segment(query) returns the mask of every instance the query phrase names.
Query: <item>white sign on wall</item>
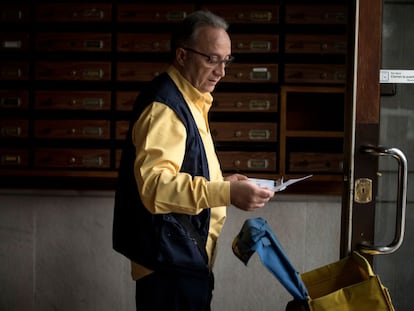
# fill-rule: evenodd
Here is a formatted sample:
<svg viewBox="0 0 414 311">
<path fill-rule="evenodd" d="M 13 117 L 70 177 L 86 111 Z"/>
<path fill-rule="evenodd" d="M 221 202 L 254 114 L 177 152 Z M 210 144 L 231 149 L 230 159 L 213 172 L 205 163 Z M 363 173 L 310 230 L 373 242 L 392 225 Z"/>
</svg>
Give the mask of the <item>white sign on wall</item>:
<svg viewBox="0 0 414 311">
<path fill-rule="evenodd" d="M 414 70 L 402 70 L 395 69 L 391 70 L 380 70 L 380 83 L 414 83 Z"/>
</svg>

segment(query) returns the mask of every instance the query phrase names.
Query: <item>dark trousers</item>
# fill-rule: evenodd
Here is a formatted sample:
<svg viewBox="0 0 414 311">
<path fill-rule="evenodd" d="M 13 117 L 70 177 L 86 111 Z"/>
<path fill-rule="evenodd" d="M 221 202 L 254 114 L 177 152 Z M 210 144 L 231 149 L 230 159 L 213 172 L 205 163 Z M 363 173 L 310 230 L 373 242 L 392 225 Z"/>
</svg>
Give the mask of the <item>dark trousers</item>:
<svg viewBox="0 0 414 311">
<path fill-rule="evenodd" d="M 214 285 L 214 278 L 212 272 L 210 275 L 204 274 L 196 274 L 172 272 L 155 272 L 143 278 L 136 281 L 136 305 L 137 311 L 210 311 L 210 306 L 212 297 L 212 293 Z"/>
</svg>

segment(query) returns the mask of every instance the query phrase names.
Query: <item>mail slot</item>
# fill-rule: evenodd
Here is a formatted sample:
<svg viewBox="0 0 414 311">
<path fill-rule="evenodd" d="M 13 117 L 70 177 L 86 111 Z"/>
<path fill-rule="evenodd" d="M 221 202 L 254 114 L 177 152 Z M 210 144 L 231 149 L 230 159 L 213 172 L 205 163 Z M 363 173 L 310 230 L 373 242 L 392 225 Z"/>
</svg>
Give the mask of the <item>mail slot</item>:
<svg viewBox="0 0 414 311">
<path fill-rule="evenodd" d="M 347 20 L 347 11 L 346 6 L 340 5 L 292 5 L 290 4 L 286 6 L 286 24 L 322 24 L 326 25 L 331 24 L 333 25 L 338 24 L 346 24 Z"/>
<path fill-rule="evenodd" d="M 119 62 L 117 65 L 117 81 L 150 81 L 165 71 L 168 67 L 168 63 L 156 63 L 134 62 Z"/>
<path fill-rule="evenodd" d="M 285 82 L 294 83 L 314 83 L 337 84 L 342 84 L 346 82 L 346 70 L 345 65 L 327 64 L 285 64 Z"/>
<path fill-rule="evenodd" d="M 59 23 L 68 22 L 111 22 L 112 16 L 112 5 L 105 3 L 41 3 L 36 5 L 36 21 L 43 22 L 61 22 Z"/>
<path fill-rule="evenodd" d="M 5 22 L 20 23 L 29 21 L 30 15 L 29 4 L 27 3 L 22 3 L 15 1 L 13 2 L 8 2 L 10 3 L 6 4 L 5 5 L 3 1 L 0 5 L 0 22 Z"/>
<path fill-rule="evenodd" d="M 29 34 L 25 33 L 4 33 L 0 34 L 0 50 L 7 51 L 27 51 L 29 47 Z"/>
<path fill-rule="evenodd" d="M 278 97 L 276 93 L 241 93 L 237 92 L 233 93 L 218 92 L 213 94 L 214 99 L 213 104 L 212 111 L 233 112 L 276 112 L 277 110 Z"/>
<path fill-rule="evenodd" d="M 277 156 L 275 152 L 270 152 L 260 151 L 256 152 L 234 151 L 219 151 L 218 154 L 223 171 L 246 171 L 269 172 L 276 172 L 276 164 Z"/>
<path fill-rule="evenodd" d="M 0 138 L 27 138 L 28 136 L 28 120 L 16 120 L 12 119 L 6 120 L 2 119 L 4 120 L 0 120 Z"/>
<path fill-rule="evenodd" d="M 24 110 L 28 109 L 28 92 L 26 91 L 4 90 L 0 90 L 0 109 L 15 109 Z"/>
<path fill-rule="evenodd" d="M 116 123 L 116 139 L 119 140 L 124 140 L 126 137 L 129 127 L 129 121 L 123 120 L 119 121 L 119 119 Z"/>
<path fill-rule="evenodd" d="M 232 52 L 235 53 L 277 53 L 279 45 L 277 40 L 279 39 L 278 35 L 268 34 L 269 35 L 263 34 L 234 34 L 231 36 L 232 42 Z"/>
<path fill-rule="evenodd" d="M 34 155 L 34 163 L 35 167 L 62 168 L 110 168 L 110 151 L 105 149 L 69 149 L 47 148 L 40 148 L 35 150 Z"/>
<path fill-rule="evenodd" d="M 110 120 L 37 120 L 35 122 L 35 137 L 49 139 L 98 139 L 100 140 L 109 139 L 110 135 Z"/>
<path fill-rule="evenodd" d="M 289 155 L 289 171 L 293 173 L 310 172 L 315 172 L 319 173 L 323 172 L 328 173 L 341 173 L 343 170 L 343 155 L 336 153 L 309 152 L 290 152 Z"/>
<path fill-rule="evenodd" d="M 174 23 L 182 21 L 186 16 L 195 10 L 195 6 L 191 4 L 145 4 L 139 3 L 141 4 L 118 4 L 118 22 L 160 23 Z"/>
<path fill-rule="evenodd" d="M 111 93 L 104 91 L 100 92 L 90 91 L 37 91 L 35 95 L 35 105 L 36 109 L 65 110 L 109 110 L 111 103 Z"/>
<path fill-rule="evenodd" d="M 138 91 L 120 91 L 116 93 L 116 110 L 119 111 L 132 111 L 135 100 L 139 93 Z"/>
<path fill-rule="evenodd" d="M 288 34 L 286 37 L 285 47 L 286 53 L 311 54 L 346 54 L 347 50 L 347 41 L 345 36 L 339 35 L 303 35 Z"/>
<path fill-rule="evenodd" d="M 28 165 L 28 151 L 26 150 L 21 149 L 5 148 L 0 148 L 0 167 L 23 167 Z"/>
<path fill-rule="evenodd" d="M 0 80 L 12 80 L 10 81 L 17 80 L 28 80 L 29 76 L 29 63 L 24 61 L 20 62 L 16 62 L 10 61 L 6 62 L 1 60 L 0 65 Z"/>
<path fill-rule="evenodd" d="M 278 65 L 274 64 L 231 64 L 226 70 L 226 75 L 223 79 L 222 82 L 241 83 L 277 83 L 278 79 Z"/>
<path fill-rule="evenodd" d="M 223 17 L 227 21 L 231 24 L 247 23 L 254 24 L 277 24 L 279 20 L 279 5 L 269 5 L 261 4 L 255 3 L 257 4 L 238 4 L 237 6 L 228 4 L 210 4 L 202 5 L 202 8 L 210 10 Z"/>
<path fill-rule="evenodd" d="M 211 130 L 213 136 L 216 141 L 231 141 L 264 142 L 277 142 L 276 133 L 277 135 L 276 123 L 272 123 L 240 122 L 211 122 L 210 126 Z"/>
<path fill-rule="evenodd" d="M 102 81 L 109 81 L 111 78 L 111 66 L 110 62 L 85 62 L 81 61 L 77 62 L 37 62 L 35 66 L 35 71 L 36 79 L 41 80 L 59 80 Z"/>
<path fill-rule="evenodd" d="M 36 49 L 40 51 L 70 51 L 77 52 L 75 51 L 84 52 L 111 52 L 111 39 L 112 35 L 109 33 L 57 33 L 49 32 L 47 33 L 38 33 L 35 40 L 36 44 Z"/>
<path fill-rule="evenodd" d="M 170 34 L 140 34 L 122 33 L 117 35 L 117 50 L 120 52 L 162 52 L 167 53 L 170 49 Z"/>
</svg>

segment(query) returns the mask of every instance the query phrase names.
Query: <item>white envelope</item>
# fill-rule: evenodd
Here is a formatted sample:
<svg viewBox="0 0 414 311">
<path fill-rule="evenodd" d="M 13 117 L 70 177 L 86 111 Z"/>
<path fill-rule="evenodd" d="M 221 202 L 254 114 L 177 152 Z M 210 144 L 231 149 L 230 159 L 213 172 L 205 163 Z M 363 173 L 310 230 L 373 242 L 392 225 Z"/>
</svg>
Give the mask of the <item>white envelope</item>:
<svg viewBox="0 0 414 311">
<path fill-rule="evenodd" d="M 267 188 L 275 192 L 279 192 L 285 190 L 288 186 L 298 182 L 309 178 L 313 176 L 314 175 L 310 175 L 295 179 L 291 179 L 286 181 L 283 180 L 283 177 L 277 180 L 263 179 L 249 178 L 249 180 L 255 183 L 260 187 L 265 188 Z"/>
</svg>

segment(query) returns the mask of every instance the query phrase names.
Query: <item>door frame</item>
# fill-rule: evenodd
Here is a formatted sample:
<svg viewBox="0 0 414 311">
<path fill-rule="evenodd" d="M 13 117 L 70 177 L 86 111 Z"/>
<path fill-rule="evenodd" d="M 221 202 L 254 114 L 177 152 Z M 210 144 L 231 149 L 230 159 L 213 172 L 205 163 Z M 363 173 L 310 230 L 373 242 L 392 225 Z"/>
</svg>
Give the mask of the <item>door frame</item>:
<svg viewBox="0 0 414 311">
<path fill-rule="evenodd" d="M 341 258 L 347 255 L 352 251 L 357 249 L 358 244 L 365 242 L 373 245 L 374 237 L 375 211 L 375 199 L 377 191 L 377 182 L 378 162 L 369 155 L 360 153 L 359 148 L 363 145 L 370 145 L 377 146 L 379 142 L 380 100 L 380 90 L 379 75 L 381 64 L 382 16 L 382 1 L 374 0 L 352 0 L 349 7 L 349 47 L 351 52 L 348 58 L 348 74 L 345 119 L 344 164 L 344 190 L 342 198 L 341 239 L 340 254 Z M 368 178 L 372 180 L 372 201 L 368 203 L 356 203 L 354 199 L 354 183 L 360 178 Z"/>
</svg>

